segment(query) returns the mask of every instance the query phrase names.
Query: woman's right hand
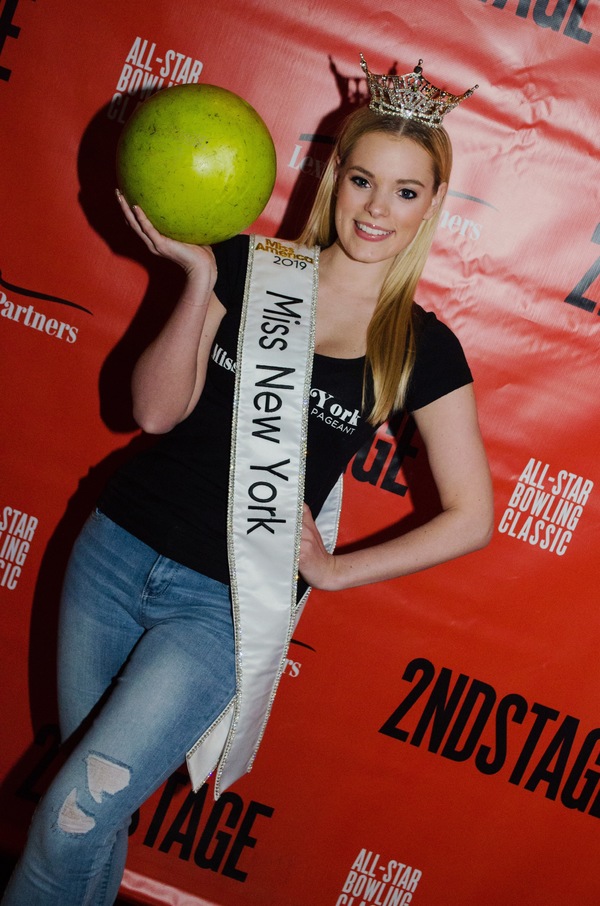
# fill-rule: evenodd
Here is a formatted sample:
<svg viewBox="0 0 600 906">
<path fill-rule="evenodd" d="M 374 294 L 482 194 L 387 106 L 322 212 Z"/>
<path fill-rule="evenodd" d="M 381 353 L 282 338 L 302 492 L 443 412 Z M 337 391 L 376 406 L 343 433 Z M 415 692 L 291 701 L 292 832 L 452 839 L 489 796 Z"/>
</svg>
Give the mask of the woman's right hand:
<svg viewBox="0 0 600 906">
<path fill-rule="evenodd" d="M 130 206 L 122 193 L 117 188 L 116 195 L 126 220 L 134 231 L 144 243 L 151 253 L 172 261 L 182 267 L 189 277 L 193 277 L 196 270 L 201 270 L 205 275 L 207 267 L 210 274 L 210 286 L 214 286 L 217 274 L 217 270 L 214 255 L 210 247 L 187 243 L 172 239 L 162 234 L 155 228 L 142 209 L 138 206 Z"/>
<path fill-rule="evenodd" d="M 225 311 L 214 292 L 217 275 L 216 259 L 211 248 L 172 239 L 160 233 L 138 205 L 130 206 L 124 196 L 117 189 L 117 198 L 126 220 L 151 253 L 171 261 L 183 268 L 186 274 L 185 286 L 163 327 L 138 360 L 132 376 L 133 414 L 139 426 L 149 433 L 163 433 L 170 430 L 188 415 L 195 405 L 203 389 L 208 360 L 216 332 Z"/>
</svg>

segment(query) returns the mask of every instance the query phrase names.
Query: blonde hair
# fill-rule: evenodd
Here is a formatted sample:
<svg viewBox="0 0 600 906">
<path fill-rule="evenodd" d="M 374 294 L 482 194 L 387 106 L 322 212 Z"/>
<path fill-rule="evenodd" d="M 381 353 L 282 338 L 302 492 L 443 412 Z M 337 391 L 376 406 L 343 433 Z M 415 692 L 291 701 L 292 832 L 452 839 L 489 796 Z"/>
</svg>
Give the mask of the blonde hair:
<svg viewBox="0 0 600 906">
<path fill-rule="evenodd" d="M 414 294 L 424 268 L 442 208 L 441 203 L 432 218 L 423 221 L 413 241 L 392 262 L 381 289 L 378 301 L 367 331 L 366 363 L 372 377 L 374 401 L 367 420 L 373 424 L 383 423 L 394 411 L 403 407 L 416 355 L 413 309 Z M 338 239 L 335 224 L 336 188 L 336 174 L 338 167 L 344 165 L 357 142 L 364 135 L 377 132 L 413 140 L 428 153 L 431 159 L 434 179 L 433 192 L 449 180 L 452 164 L 452 149 L 449 137 L 443 128 L 431 128 L 414 120 L 393 116 L 383 116 L 363 107 L 351 114 L 345 121 L 321 180 L 311 212 L 298 241 L 306 245 L 318 245 L 326 249 Z"/>
</svg>

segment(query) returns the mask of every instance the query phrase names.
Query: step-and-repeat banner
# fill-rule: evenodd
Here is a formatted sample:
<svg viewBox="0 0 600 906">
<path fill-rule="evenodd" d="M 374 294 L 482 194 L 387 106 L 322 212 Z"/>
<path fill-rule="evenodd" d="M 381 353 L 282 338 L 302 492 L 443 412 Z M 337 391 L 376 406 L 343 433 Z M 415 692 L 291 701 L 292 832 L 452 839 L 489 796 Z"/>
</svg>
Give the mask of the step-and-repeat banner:
<svg viewBox="0 0 600 906">
<path fill-rule="evenodd" d="M 263 117 L 276 141 L 278 172 L 275 193 L 254 229 L 293 238 L 312 199 L 338 122 L 366 97 L 358 53 L 363 52 L 372 70 L 408 72 L 423 57 L 426 75 L 458 93 L 478 82 L 476 94 L 447 118 L 456 158 L 449 198 L 417 301 L 438 313 L 459 334 L 471 364 L 495 488 L 496 532 L 487 549 L 418 575 L 338 594 L 314 593 L 295 635 L 271 722 L 252 773 L 214 802 L 210 786 L 194 796 L 182 767 L 134 817 L 124 891 L 138 902 L 230 906 L 443 906 L 593 904 L 600 902 L 597 850 L 600 813 L 600 703 L 597 559 L 600 517 L 598 405 L 600 298 L 599 62 L 600 18 L 598 0 L 471 0 L 378 4 L 364 0 L 278 2 L 125 0 L 113 4 L 5 0 L 0 3 L 0 311 L 1 353 L 0 620 L 2 714 L 0 848 L 11 855 L 19 851 L 34 804 L 58 763 L 54 671 L 57 601 L 69 547 L 109 473 L 142 443 L 130 414 L 129 376 L 136 357 L 159 326 L 181 283 L 173 267 L 148 256 L 123 222 L 114 199 L 116 143 L 124 124 L 141 99 L 166 86 L 200 81 L 225 87 L 245 97 Z M 383 428 L 348 468 L 341 541 L 344 545 L 411 527 L 436 507 L 422 444 L 409 421 Z M 311 405 L 341 432 L 352 427 L 317 394 Z"/>
</svg>

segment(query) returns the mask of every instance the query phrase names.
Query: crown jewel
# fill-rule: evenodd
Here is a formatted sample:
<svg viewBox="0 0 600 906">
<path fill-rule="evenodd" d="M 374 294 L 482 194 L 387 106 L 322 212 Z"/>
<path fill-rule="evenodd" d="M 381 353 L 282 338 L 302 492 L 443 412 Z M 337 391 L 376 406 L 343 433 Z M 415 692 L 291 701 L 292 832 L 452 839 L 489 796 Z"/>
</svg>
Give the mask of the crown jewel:
<svg viewBox="0 0 600 906">
<path fill-rule="evenodd" d="M 471 96 L 479 86 L 477 85 L 458 96 L 437 87 L 427 80 L 422 73 L 422 58 L 418 63 L 413 72 L 404 75 L 376 74 L 370 72 L 361 52 L 361 66 L 366 75 L 371 99 L 369 105 L 370 109 L 382 115 L 392 115 L 415 119 L 435 129 L 442 124 L 443 117 L 463 100 Z"/>
</svg>

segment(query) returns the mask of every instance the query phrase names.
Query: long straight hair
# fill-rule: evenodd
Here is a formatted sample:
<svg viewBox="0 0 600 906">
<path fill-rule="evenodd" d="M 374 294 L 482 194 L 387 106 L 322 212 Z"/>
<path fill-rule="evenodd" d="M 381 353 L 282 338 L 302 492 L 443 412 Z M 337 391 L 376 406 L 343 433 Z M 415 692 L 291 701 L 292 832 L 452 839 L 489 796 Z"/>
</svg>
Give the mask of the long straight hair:
<svg viewBox="0 0 600 906">
<path fill-rule="evenodd" d="M 373 405 L 367 417 L 371 424 L 381 424 L 395 411 L 403 407 L 416 355 L 415 334 L 413 319 L 413 302 L 416 288 L 422 274 L 441 212 L 441 203 L 432 218 L 423 221 L 410 245 L 394 258 L 381 288 L 379 298 L 367 331 L 366 369 L 371 373 L 373 388 Z M 351 114 L 344 123 L 322 177 L 312 209 L 298 241 L 305 245 L 318 245 L 326 249 L 338 239 L 335 223 L 336 189 L 336 173 L 346 162 L 358 140 L 363 136 L 373 132 L 413 140 L 428 153 L 431 159 L 434 180 L 433 191 L 435 195 L 441 183 L 448 183 L 452 165 L 452 149 L 449 137 L 443 128 L 431 128 L 414 120 L 395 116 L 384 116 L 363 107 Z"/>
</svg>

